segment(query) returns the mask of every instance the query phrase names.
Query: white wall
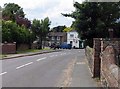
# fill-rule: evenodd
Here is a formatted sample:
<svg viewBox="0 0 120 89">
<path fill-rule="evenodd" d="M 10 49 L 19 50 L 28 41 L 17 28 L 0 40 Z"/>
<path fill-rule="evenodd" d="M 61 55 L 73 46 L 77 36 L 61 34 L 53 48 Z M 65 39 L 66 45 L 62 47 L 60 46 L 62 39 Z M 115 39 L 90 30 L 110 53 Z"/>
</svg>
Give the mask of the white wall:
<svg viewBox="0 0 120 89">
<path fill-rule="evenodd" d="M 70 44 L 70 41 L 72 41 L 72 47 L 74 47 L 74 46 L 78 48 L 79 48 L 79 41 L 80 39 L 78 37 L 78 33 L 74 31 L 75 32 L 67 32 L 67 44 Z M 72 36 L 73 36 L 73 37 L 72 38 Z"/>
</svg>

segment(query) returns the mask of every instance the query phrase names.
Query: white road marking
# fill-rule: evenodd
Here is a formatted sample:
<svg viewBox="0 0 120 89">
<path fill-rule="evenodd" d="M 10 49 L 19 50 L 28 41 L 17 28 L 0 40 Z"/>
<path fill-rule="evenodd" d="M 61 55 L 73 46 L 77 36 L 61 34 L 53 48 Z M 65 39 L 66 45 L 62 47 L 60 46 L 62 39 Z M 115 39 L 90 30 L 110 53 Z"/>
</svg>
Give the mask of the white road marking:
<svg viewBox="0 0 120 89">
<path fill-rule="evenodd" d="M 67 54 L 65 53 L 61 54 L 63 55 Z"/>
<path fill-rule="evenodd" d="M 34 62 L 29 62 L 29 63 L 22 65 L 16 68 L 17 69 L 24 67 L 33 63 Z"/>
<path fill-rule="evenodd" d="M 8 72 L 2 72 L 4 73 L 0 73 L 0 75 L 3 75 L 7 73 Z"/>
<path fill-rule="evenodd" d="M 49 56 L 52 57 L 54 57 L 54 55 Z"/>
<path fill-rule="evenodd" d="M 78 62 L 75 64 L 87 64 L 84 62 Z"/>
<path fill-rule="evenodd" d="M 42 58 L 41 58 L 35 61 L 39 61 L 45 59 L 46 59 L 46 57 Z"/>
</svg>

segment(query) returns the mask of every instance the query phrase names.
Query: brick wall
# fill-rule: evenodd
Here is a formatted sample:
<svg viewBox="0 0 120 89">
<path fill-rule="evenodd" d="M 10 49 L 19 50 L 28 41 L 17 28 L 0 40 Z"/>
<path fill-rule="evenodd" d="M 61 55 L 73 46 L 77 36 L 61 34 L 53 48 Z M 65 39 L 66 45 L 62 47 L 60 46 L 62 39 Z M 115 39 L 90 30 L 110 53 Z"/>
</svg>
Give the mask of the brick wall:
<svg viewBox="0 0 120 89">
<path fill-rule="evenodd" d="M 89 66 L 92 74 L 93 74 L 93 69 L 94 65 L 93 67 L 94 63 L 93 60 L 94 62 L 93 57 L 93 49 L 88 46 L 85 48 L 85 53 L 88 63 Z M 93 78 L 93 75 L 92 76 Z"/>
<path fill-rule="evenodd" d="M 94 61 L 93 66 L 93 77 L 100 77 L 100 73 L 101 63 L 100 55 L 101 51 L 101 39 L 99 38 L 94 38 L 94 47 L 93 45 L 94 50 L 93 53 L 94 51 L 93 56 L 93 63 Z"/>
<path fill-rule="evenodd" d="M 92 73 L 92 77 L 96 78 L 94 77 L 100 77 L 100 71 L 101 61 L 100 57 L 101 47 L 101 39 L 99 38 L 94 38 L 94 44 L 93 48 L 92 53 L 91 55 L 90 49 L 92 49 L 92 48 L 88 48 L 87 46 L 85 53 L 86 51 L 86 55 L 90 69 Z"/>
<path fill-rule="evenodd" d="M 120 84 L 120 76 L 118 76 L 118 73 L 120 68 L 118 66 L 118 62 L 120 62 L 120 39 L 118 38 L 105 39 L 101 38 L 94 38 L 93 54 L 91 55 L 87 49 L 86 52 L 86 56 L 88 60 L 89 65 L 93 75 L 93 77 L 99 77 L 101 81 L 101 84 L 104 86 L 113 87 L 115 87 L 113 88 L 118 87 L 118 81 Z"/>
<path fill-rule="evenodd" d="M 20 44 L 16 47 L 16 43 L 2 43 L 2 44 L 0 44 L 0 48 L 2 48 L 2 52 L 3 54 L 13 54 L 13 53 L 16 53 L 16 51 L 23 51 L 29 49 L 29 45 L 28 44 Z M 17 48 L 17 49 L 16 48 Z"/>
<path fill-rule="evenodd" d="M 20 44 L 18 45 L 17 46 L 17 51 L 23 51 L 29 49 L 29 45 L 27 44 Z"/>
<path fill-rule="evenodd" d="M 2 44 L 0 45 L 2 48 L 2 52 L 3 54 L 12 53 L 16 53 L 16 43 L 4 43 L 6 44 Z"/>
<path fill-rule="evenodd" d="M 115 48 L 114 50 L 113 46 L 107 46 L 103 52 L 102 51 L 101 58 L 101 82 L 103 86 L 116 87 L 118 87 L 118 66 L 116 65 L 115 56 Z"/>
<path fill-rule="evenodd" d="M 118 88 L 118 84 L 119 84 L 118 82 L 120 77 L 119 76 L 118 71 L 119 73 L 119 68 L 117 64 L 118 64 L 118 61 L 119 60 L 118 57 L 119 53 L 120 55 L 120 49 L 119 51 L 120 47 L 120 44 L 119 46 L 120 42 L 120 39 L 118 39 L 114 38 L 114 39 L 107 40 L 103 39 L 101 42 L 101 84 L 105 87 L 107 86 L 111 88 L 111 87 Z"/>
</svg>

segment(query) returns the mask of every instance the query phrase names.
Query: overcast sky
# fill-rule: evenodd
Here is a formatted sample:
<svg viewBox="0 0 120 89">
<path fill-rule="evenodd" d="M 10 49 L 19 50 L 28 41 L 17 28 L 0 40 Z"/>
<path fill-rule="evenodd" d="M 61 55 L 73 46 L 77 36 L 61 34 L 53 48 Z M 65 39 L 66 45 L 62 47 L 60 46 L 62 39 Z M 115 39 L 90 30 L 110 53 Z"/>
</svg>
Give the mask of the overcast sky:
<svg viewBox="0 0 120 89">
<path fill-rule="evenodd" d="M 28 20 L 33 20 L 35 18 L 41 20 L 39 19 L 44 19 L 45 17 L 49 17 L 50 21 L 51 21 L 51 25 L 50 27 L 58 26 L 59 25 L 64 25 L 69 26 L 73 23 L 72 22 L 74 19 L 67 17 L 62 16 L 61 13 L 69 13 L 73 11 L 74 11 L 73 2 L 74 1 L 78 1 L 80 3 L 85 0 L 0 0 L 0 6 L 2 6 L 3 7 L 5 3 L 15 3 L 22 7 L 25 14 L 26 14 L 26 18 L 30 19 Z"/>
</svg>

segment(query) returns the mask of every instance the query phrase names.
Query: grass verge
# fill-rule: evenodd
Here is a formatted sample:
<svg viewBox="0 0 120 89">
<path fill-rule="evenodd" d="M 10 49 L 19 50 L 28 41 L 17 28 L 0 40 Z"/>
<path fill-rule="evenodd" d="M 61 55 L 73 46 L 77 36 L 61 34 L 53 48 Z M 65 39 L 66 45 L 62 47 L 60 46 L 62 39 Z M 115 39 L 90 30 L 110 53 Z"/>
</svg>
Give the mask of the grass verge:
<svg viewBox="0 0 120 89">
<path fill-rule="evenodd" d="M 34 52 L 39 52 L 45 50 L 52 50 L 49 48 L 45 48 L 43 49 L 30 49 L 22 51 L 17 51 L 17 54 L 25 53 Z"/>
<path fill-rule="evenodd" d="M 50 51 L 54 50 L 49 48 L 45 48 L 43 49 L 30 49 L 22 51 L 18 51 L 14 54 L 0 54 L 0 60 L 4 58 L 13 56 L 18 55 L 22 54 L 20 55 L 30 53 L 34 53 L 42 51 Z"/>
</svg>

